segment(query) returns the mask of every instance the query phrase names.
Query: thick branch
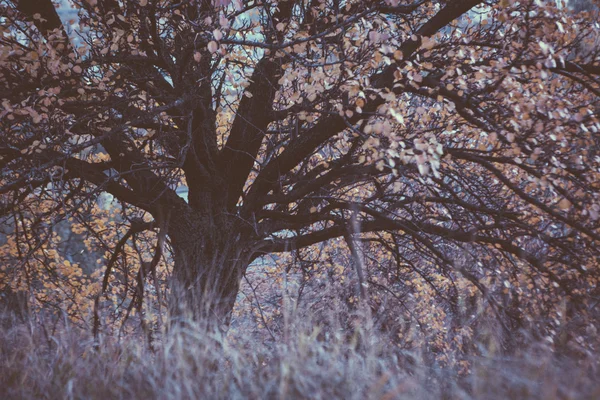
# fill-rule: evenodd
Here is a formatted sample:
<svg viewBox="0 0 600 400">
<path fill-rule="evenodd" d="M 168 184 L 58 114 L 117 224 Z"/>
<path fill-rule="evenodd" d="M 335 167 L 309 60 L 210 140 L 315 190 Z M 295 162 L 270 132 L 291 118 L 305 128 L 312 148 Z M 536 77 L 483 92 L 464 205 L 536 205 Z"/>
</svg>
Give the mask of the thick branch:
<svg viewBox="0 0 600 400">
<path fill-rule="evenodd" d="M 478 0 L 456 0 L 447 2 L 445 7 L 419 28 L 415 34 L 417 40 L 410 39 L 403 43 L 399 49 L 402 53 L 403 60 L 409 59 L 417 49 L 421 46 L 423 37 L 430 37 L 453 21 L 484 1 Z M 392 88 L 394 81 L 394 73 L 399 67 L 398 63 L 391 63 L 383 72 L 371 78 L 374 87 L 381 88 Z"/>
<path fill-rule="evenodd" d="M 285 150 L 262 170 L 250 190 L 245 208 L 247 213 L 251 212 L 253 208 L 257 207 L 259 200 L 269 192 L 282 175 L 290 171 L 303 160 L 329 139 L 345 129 L 351 124 L 355 123 L 363 117 L 357 114 L 347 121 L 338 114 L 322 118 L 320 122 L 289 144 Z M 421 36 L 431 36 L 448 24 L 481 2 L 474 0 L 465 0 L 450 3 L 439 12 L 420 28 L 417 33 L 419 35 L 416 41 L 409 40 L 402 45 L 400 49 L 407 60 L 421 44 Z M 384 72 L 371 77 L 371 81 L 376 83 L 376 87 L 392 89 L 394 81 L 394 71 L 399 67 L 395 64 L 391 64 Z M 365 114 L 375 111 L 385 101 L 378 96 L 373 100 L 368 102 L 364 109 Z"/>
<path fill-rule="evenodd" d="M 56 30 L 59 30 L 63 37 L 63 40 L 68 43 L 68 37 L 62 25 L 62 23 L 51 0 L 19 0 L 17 3 L 17 9 L 29 18 L 44 37 L 49 41 L 55 41 L 50 39 L 50 35 Z M 39 14 L 39 18 L 34 18 L 35 14 Z"/>
<path fill-rule="evenodd" d="M 253 166 L 263 140 L 268 125 L 271 121 L 271 109 L 276 92 L 279 86 L 277 82 L 280 76 L 282 69 L 279 63 L 264 57 L 258 64 L 252 76 L 252 82 L 246 90 L 252 97 L 243 96 L 227 142 L 220 156 L 220 164 L 227 183 L 224 199 L 228 209 L 234 209 L 242 193 L 243 188 Z"/>
</svg>

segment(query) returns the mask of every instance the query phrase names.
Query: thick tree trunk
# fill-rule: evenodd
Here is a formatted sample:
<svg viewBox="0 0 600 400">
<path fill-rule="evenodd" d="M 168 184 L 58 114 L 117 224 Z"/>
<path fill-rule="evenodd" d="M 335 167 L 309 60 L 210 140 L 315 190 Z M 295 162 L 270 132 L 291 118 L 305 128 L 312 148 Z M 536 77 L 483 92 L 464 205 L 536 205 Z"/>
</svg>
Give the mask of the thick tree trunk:
<svg viewBox="0 0 600 400">
<path fill-rule="evenodd" d="M 204 214 L 188 210 L 177 215 L 171 215 L 169 226 L 169 234 L 174 254 L 174 265 L 170 289 L 169 310 L 172 323 L 184 323 L 191 320 L 217 324 L 221 328 L 228 325 L 238 292 L 242 275 L 248 264 L 248 260 L 243 251 L 245 242 L 243 235 L 228 218 L 217 218 L 214 213 Z"/>
</svg>

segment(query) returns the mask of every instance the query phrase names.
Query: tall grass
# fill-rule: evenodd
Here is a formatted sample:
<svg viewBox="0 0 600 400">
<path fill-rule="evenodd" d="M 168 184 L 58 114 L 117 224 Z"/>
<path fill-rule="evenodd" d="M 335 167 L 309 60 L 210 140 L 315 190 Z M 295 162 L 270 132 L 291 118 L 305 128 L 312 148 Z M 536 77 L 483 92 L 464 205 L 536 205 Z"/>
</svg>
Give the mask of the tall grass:
<svg viewBox="0 0 600 400">
<path fill-rule="evenodd" d="M 366 315 L 351 333 L 340 329 L 333 317 L 326 325 L 309 317 L 288 316 L 283 334 L 274 341 L 258 341 L 237 327 L 224 335 L 197 324 L 176 327 L 155 341 L 151 349 L 140 337 L 132 336 L 119 340 L 108 336 L 95 344 L 90 336 L 66 325 L 50 335 L 39 323 L 14 323 L 0 334 L 0 398 L 9 399 L 453 399 L 600 399 L 600 377 L 597 355 L 566 357 L 555 354 L 549 345 L 533 341 L 510 357 L 496 354 L 473 356 L 471 360 L 471 372 L 462 376 L 455 371 L 431 364 L 425 351 L 407 352 L 391 345 L 388 339 L 370 324 Z"/>
</svg>

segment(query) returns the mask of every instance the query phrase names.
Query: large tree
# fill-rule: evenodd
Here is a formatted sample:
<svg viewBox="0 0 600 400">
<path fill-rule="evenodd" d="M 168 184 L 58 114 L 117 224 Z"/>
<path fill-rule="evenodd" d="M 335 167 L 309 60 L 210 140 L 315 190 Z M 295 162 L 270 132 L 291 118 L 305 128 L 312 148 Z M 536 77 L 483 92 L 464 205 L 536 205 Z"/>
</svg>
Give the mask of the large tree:
<svg viewBox="0 0 600 400">
<path fill-rule="evenodd" d="M 221 322 L 228 320 L 246 267 L 255 259 L 269 253 L 289 252 L 345 236 L 360 273 L 360 250 L 353 238 L 372 232 L 390 232 L 378 237 L 405 262 L 425 262 L 445 273 L 460 273 L 485 293 L 474 266 L 457 262 L 457 250 L 487 258 L 484 269 L 509 264 L 515 271 L 543 277 L 556 293 L 576 299 L 587 294 L 580 282 L 596 279 L 599 238 L 600 29 L 592 18 L 538 0 L 374 1 L 307 0 L 263 1 L 72 0 L 69 4 L 78 11 L 76 21 L 61 20 L 50 0 L 0 1 L 3 18 L 0 64 L 1 131 L 0 148 L 2 216 L 9 223 L 12 267 L 4 267 L 4 281 L 31 283 L 35 276 L 59 274 L 65 263 L 44 244 L 55 238 L 54 225 L 65 216 L 79 221 L 81 231 L 107 252 L 97 292 L 105 292 L 113 280 L 120 254 L 130 250 L 152 253 L 138 268 L 138 287 L 155 272 L 166 245 L 172 261 L 169 301 L 171 315 L 209 316 Z M 90 216 L 97 212 L 96 197 L 114 195 L 125 231 L 110 232 Z M 187 187 L 187 198 L 176 193 L 180 187 Z"/>
</svg>

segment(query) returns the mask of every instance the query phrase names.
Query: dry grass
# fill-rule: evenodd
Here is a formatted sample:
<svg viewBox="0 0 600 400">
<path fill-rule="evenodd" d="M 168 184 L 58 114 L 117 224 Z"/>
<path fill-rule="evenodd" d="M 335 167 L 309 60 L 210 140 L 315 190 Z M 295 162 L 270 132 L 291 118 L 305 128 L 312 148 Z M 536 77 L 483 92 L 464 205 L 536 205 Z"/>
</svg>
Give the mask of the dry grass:
<svg viewBox="0 0 600 400">
<path fill-rule="evenodd" d="M 308 319 L 291 322 L 280 340 L 266 344 L 250 338 L 240 329 L 223 336 L 197 326 L 174 329 L 150 350 L 138 337 L 129 337 L 118 342 L 111 338 L 104 338 L 96 351 L 92 339 L 66 326 L 53 336 L 46 335 L 39 325 L 33 323 L 13 325 L 0 335 L 0 398 L 7 399 L 263 399 L 376 399 L 589 399 L 600 398 L 600 377 L 597 357 L 560 358 L 549 347 L 538 343 L 521 349 L 515 356 L 473 357 L 472 373 L 460 378 L 454 371 L 428 365 L 426 354 L 407 353 L 389 346 L 387 340 L 367 325 L 351 334 L 325 334 L 314 322 Z"/>
</svg>

